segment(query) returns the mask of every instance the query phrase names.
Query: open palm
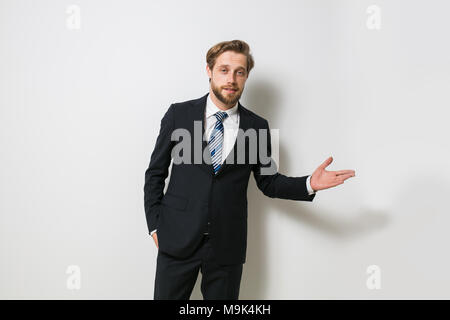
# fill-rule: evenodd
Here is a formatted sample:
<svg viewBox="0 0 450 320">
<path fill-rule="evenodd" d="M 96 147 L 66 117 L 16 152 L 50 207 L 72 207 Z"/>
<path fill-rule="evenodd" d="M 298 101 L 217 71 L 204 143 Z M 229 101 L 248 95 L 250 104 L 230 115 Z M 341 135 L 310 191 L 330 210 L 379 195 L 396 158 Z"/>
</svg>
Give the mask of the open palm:
<svg viewBox="0 0 450 320">
<path fill-rule="evenodd" d="M 350 170 L 328 171 L 324 169 L 334 160 L 331 156 L 325 160 L 313 173 L 310 180 L 311 187 L 316 191 L 334 187 L 343 183 L 347 179 L 355 176 L 355 170 Z"/>
</svg>

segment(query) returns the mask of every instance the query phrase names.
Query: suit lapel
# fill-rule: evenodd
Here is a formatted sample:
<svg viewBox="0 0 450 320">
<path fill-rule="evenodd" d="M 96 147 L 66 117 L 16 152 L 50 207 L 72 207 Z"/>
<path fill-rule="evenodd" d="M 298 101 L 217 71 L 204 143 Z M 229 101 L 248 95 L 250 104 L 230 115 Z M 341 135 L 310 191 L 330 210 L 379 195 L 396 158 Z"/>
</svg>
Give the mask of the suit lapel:
<svg viewBox="0 0 450 320">
<path fill-rule="evenodd" d="M 227 157 L 217 173 L 216 176 L 222 175 L 225 171 L 237 165 L 237 138 L 236 138 L 233 146 Z M 239 129 L 241 129 L 245 132 L 248 129 L 252 127 L 253 121 L 247 110 L 241 105 L 238 100 L 239 124 Z"/>
<path fill-rule="evenodd" d="M 211 159 L 209 151 L 208 142 L 203 138 L 205 134 L 205 127 L 204 118 L 206 106 L 207 98 L 209 93 L 200 98 L 196 100 L 194 110 L 193 121 L 201 121 L 202 133 L 201 140 L 202 138 L 202 152 L 206 149 L 204 154 L 208 158 L 208 162 L 211 163 Z M 247 109 L 242 106 L 238 100 L 239 124 L 239 129 L 242 129 L 244 132 L 248 129 L 252 127 L 253 121 Z M 216 175 L 217 176 L 223 174 L 224 171 L 236 164 L 236 153 L 237 139 L 236 139 L 233 146 L 226 159 L 220 168 Z M 214 170 L 212 164 L 206 163 L 202 156 L 202 162 L 203 163 L 199 164 L 200 168 L 209 174 L 214 175 Z M 234 159 L 233 163 L 228 163 Z"/>
</svg>

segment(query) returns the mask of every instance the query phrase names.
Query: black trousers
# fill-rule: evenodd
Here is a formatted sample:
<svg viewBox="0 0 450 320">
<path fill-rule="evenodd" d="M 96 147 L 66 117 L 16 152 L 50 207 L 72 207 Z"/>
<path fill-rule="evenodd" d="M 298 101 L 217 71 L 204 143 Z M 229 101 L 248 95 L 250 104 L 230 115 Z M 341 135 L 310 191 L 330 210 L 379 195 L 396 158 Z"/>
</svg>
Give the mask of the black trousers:
<svg viewBox="0 0 450 320">
<path fill-rule="evenodd" d="M 201 243 L 194 253 L 189 257 L 185 259 L 176 258 L 158 250 L 156 273 L 155 279 L 154 296 L 154 300 L 189 300 L 200 270 L 202 274 L 201 290 L 204 300 L 238 300 L 243 264 L 222 266 L 216 263 L 214 257 L 214 253 L 210 244 L 209 236 L 205 235 Z"/>
</svg>

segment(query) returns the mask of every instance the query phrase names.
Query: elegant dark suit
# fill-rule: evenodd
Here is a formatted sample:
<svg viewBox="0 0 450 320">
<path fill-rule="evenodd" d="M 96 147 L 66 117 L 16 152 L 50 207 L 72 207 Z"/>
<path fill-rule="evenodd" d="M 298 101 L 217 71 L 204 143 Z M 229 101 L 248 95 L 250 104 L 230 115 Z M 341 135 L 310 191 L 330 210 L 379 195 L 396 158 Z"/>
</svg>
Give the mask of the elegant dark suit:
<svg viewBox="0 0 450 320">
<path fill-rule="evenodd" d="M 144 198 L 146 216 L 149 232 L 157 228 L 158 239 L 160 250 L 181 258 L 189 256 L 202 239 L 203 232 L 209 228 L 212 246 L 217 253 L 217 259 L 222 264 L 244 263 L 246 259 L 247 219 L 247 188 L 250 174 L 252 171 L 258 187 L 267 197 L 296 200 L 313 201 L 315 194 L 309 195 L 306 186 L 306 177 L 288 177 L 277 172 L 272 175 L 260 175 L 261 167 L 270 167 L 270 164 L 238 164 L 236 156 L 236 143 L 217 174 L 213 175 L 213 166 L 202 160 L 202 164 L 194 164 L 194 142 L 192 141 L 191 164 L 173 164 L 167 191 L 163 194 L 165 183 L 171 161 L 171 150 L 178 141 L 171 141 L 172 131 L 177 128 L 186 128 L 194 139 L 194 121 L 202 121 L 201 147 L 203 151 L 207 146 L 207 142 L 202 139 L 204 132 L 204 113 L 208 94 L 198 99 L 172 104 L 164 115 L 149 166 L 145 173 Z M 245 108 L 238 101 L 238 110 L 240 114 L 239 129 L 269 129 L 268 121 Z M 231 164 L 226 163 L 231 157 L 236 160 Z"/>
<path fill-rule="evenodd" d="M 148 168 L 145 173 L 144 197 L 146 218 L 149 232 L 157 228 L 159 252 L 181 259 L 188 259 L 202 243 L 204 231 L 210 232 L 210 244 L 218 265 L 235 265 L 245 263 L 247 243 L 247 185 L 252 171 L 258 187 L 267 197 L 306 201 L 313 201 L 315 194 L 309 195 L 306 186 L 307 176 L 299 177 L 289 177 L 274 171 L 272 175 L 261 174 L 261 169 L 269 167 L 276 168 L 273 163 L 264 164 L 258 156 L 257 163 L 251 163 L 248 156 L 249 138 L 245 139 L 245 163 L 237 163 L 237 141 L 216 176 L 213 172 L 213 166 L 201 159 L 201 163 L 194 163 L 194 150 L 208 150 L 207 141 L 203 141 L 204 131 L 204 116 L 208 93 L 200 98 L 170 105 L 161 122 L 160 129 Z M 173 163 L 167 192 L 163 194 L 166 179 L 171 161 L 171 151 L 178 141 L 171 141 L 171 133 L 178 128 L 183 128 L 191 132 L 191 164 L 182 163 L 178 164 Z M 269 130 L 268 121 L 244 107 L 238 101 L 238 111 L 240 115 L 239 128 L 246 130 L 252 128 Z M 198 129 L 196 137 L 194 134 L 194 121 L 201 121 L 201 135 Z M 271 155 L 270 136 L 269 134 L 267 155 Z"/>
</svg>

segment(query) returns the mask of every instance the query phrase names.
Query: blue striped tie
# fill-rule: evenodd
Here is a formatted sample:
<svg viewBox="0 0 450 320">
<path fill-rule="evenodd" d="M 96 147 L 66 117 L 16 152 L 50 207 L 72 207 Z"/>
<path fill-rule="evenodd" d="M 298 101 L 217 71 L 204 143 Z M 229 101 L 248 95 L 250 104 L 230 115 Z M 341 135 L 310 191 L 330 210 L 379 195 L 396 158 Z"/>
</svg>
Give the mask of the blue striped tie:
<svg viewBox="0 0 450 320">
<path fill-rule="evenodd" d="M 209 146 L 214 172 L 216 175 L 221 166 L 222 154 L 222 150 L 224 130 L 222 121 L 229 115 L 225 112 L 220 111 L 214 114 L 217 120 L 209 141 Z"/>
</svg>

